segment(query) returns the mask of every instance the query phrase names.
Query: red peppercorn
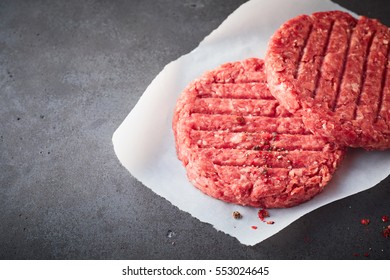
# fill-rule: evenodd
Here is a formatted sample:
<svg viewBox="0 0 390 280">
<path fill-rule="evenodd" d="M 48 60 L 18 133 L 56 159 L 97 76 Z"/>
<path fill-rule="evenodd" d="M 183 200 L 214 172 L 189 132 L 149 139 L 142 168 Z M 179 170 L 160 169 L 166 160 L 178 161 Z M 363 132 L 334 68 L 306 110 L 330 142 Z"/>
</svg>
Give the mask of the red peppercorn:
<svg viewBox="0 0 390 280">
<path fill-rule="evenodd" d="M 389 238 L 390 236 L 390 225 L 388 226 L 387 227 L 383 229 L 382 233 L 385 238 Z"/>
<path fill-rule="evenodd" d="M 388 222 L 389 220 L 389 216 L 385 215 L 384 214 L 381 218 L 382 222 Z"/>
<path fill-rule="evenodd" d="M 361 219 L 361 221 L 360 221 L 362 225 L 367 225 L 371 222 L 370 221 L 369 219 Z"/>
<path fill-rule="evenodd" d="M 257 228 L 257 226 L 251 226 L 251 228 L 256 230 Z"/>
<path fill-rule="evenodd" d="M 236 118 L 238 124 L 241 125 L 245 125 L 246 122 L 244 118 L 245 117 L 239 116 Z"/>
</svg>

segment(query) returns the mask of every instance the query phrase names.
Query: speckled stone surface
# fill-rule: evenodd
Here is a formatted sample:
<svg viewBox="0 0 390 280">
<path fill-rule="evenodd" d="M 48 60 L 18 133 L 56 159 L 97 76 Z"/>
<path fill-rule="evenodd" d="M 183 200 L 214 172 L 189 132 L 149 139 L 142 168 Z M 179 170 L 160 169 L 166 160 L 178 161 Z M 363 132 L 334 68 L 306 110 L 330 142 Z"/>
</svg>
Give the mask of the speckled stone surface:
<svg viewBox="0 0 390 280">
<path fill-rule="evenodd" d="M 167 63 L 192 50 L 231 13 L 245 1 L 233 0 L 203 1 L 199 0 L 131 1 L 35 1 L 3 0 L 0 4 L 0 259 L 390 259 L 390 240 L 381 235 L 382 226 L 387 225 L 380 220 L 382 215 L 390 215 L 390 176 L 372 189 L 323 207 L 301 218 L 277 234 L 255 246 L 243 246 L 235 239 L 192 217 L 155 194 L 132 177 L 120 164 L 114 153 L 111 140 L 112 134 L 134 106 L 148 85 Z M 387 0 L 379 1 L 336 1 L 357 13 L 378 18 L 385 24 L 390 25 L 390 7 Z M 365 227 L 359 223 L 362 218 L 369 218 L 372 222 Z"/>
</svg>

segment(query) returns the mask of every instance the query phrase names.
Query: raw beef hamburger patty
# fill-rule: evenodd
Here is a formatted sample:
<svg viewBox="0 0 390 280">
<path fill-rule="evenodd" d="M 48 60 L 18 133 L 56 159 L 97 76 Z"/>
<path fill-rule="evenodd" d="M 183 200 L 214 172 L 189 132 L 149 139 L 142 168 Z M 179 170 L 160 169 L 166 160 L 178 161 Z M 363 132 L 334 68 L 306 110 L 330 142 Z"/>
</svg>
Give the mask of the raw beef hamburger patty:
<svg viewBox="0 0 390 280">
<path fill-rule="evenodd" d="M 390 147 L 390 74 L 389 67 L 390 32 L 389 28 L 373 19 L 362 17 L 357 20 L 350 15 L 339 11 L 332 11 L 299 16 L 283 24 L 271 38 L 265 60 L 268 84 L 271 92 L 281 104 L 285 106 L 290 112 L 302 115 L 303 121 L 311 131 L 326 136 L 329 140 L 344 145 L 354 147 L 362 147 L 368 149 L 385 149 Z"/>
<path fill-rule="evenodd" d="M 253 58 L 239 62 L 225 64 L 212 71 L 206 73 L 186 87 L 177 102 L 173 120 L 173 128 L 178 156 L 185 166 L 189 180 L 199 189 L 210 196 L 232 203 L 269 208 L 293 206 L 308 200 L 322 191 L 330 179 L 344 154 L 343 150 L 306 130 L 300 118 L 292 115 L 283 108 L 270 93 L 267 87 L 263 60 Z"/>
</svg>

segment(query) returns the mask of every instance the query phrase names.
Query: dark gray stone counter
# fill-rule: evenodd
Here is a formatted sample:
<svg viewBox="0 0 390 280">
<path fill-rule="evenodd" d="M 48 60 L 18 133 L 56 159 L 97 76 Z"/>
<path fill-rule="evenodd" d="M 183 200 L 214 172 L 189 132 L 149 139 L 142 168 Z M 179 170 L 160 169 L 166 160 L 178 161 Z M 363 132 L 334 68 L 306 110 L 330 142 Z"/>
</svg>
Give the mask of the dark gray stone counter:
<svg viewBox="0 0 390 280">
<path fill-rule="evenodd" d="M 390 177 L 372 189 L 325 206 L 301 218 L 277 234 L 253 247 L 242 246 L 237 240 L 216 230 L 181 211 L 134 179 L 120 164 L 114 153 L 111 140 L 112 134 L 134 106 L 148 85 L 167 63 L 192 50 L 231 13 L 245 1 L 234 0 L 202 1 L 198 0 L 132 1 L 27 1 L 1 0 L 0 5 L 0 259 L 343 259 L 390 259 L 390 240 L 381 236 L 381 215 L 390 215 Z M 344 0 L 338 2 L 355 12 L 378 18 L 390 27 L 390 6 L 387 0 L 380 1 Z M 359 220 L 365 217 L 371 218 L 371 226 L 363 228 Z"/>
</svg>

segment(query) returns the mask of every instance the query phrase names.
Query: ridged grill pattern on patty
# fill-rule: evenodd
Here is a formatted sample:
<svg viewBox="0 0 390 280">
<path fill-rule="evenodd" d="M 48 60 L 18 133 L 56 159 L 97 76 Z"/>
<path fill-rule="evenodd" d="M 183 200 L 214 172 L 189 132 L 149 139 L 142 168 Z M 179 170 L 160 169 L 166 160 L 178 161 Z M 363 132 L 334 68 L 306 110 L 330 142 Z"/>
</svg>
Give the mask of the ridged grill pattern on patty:
<svg viewBox="0 0 390 280">
<path fill-rule="evenodd" d="M 375 20 L 362 17 L 358 20 L 346 13 L 334 11 L 316 13 L 312 15 L 301 15 L 285 23 L 271 38 L 266 56 L 266 70 L 271 93 L 291 112 L 303 115 L 303 120 L 313 133 L 320 133 L 331 141 L 335 141 L 343 145 L 373 149 L 385 149 L 390 147 L 390 76 L 389 69 L 390 33 L 389 28 Z"/>
<path fill-rule="evenodd" d="M 246 205 L 266 207 L 289 207 L 306 201 L 323 190 L 343 156 L 344 151 L 333 144 L 327 142 L 323 137 L 314 135 L 305 128 L 300 117 L 294 116 L 278 103 L 270 93 L 267 86 L 263 60 L 257 59 L 249 59 L 241 62 L 225 64 L 216 69 L 205 74 L 187 87 L 178 100 L 173 122 L 173 126 L 178 156 L 185 166 L 190 180 L 195 186 L 207 194 L 225 201 Z"/>
</svg>

